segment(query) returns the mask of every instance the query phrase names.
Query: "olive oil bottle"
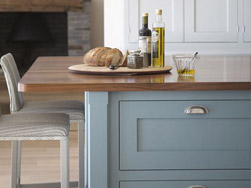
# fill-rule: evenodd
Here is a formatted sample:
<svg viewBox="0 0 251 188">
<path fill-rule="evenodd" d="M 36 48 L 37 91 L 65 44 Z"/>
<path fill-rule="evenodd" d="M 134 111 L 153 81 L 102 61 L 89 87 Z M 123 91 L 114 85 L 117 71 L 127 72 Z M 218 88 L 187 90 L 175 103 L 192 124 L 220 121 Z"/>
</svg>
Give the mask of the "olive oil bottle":
<svg viewBox="0 0 251 188">
<path fill-rule="evenodd" d="M 153 67 L 164 67 L 165 57 L 165 25 L 162 21 L 162 11 L 161 9 L 157 9 L 156 12 L 156 20 L 153 24 L 152 41 L 152 63 Z"/>
<path fill-rule="evenodd" d="M 139 48 L 144 55 L 145 53 L 144 57 L 148 63 L 148 66 L 151 66 L 151 34 L 152 34 L 150 29 L 148 27 L 148 13 L 143 13 L 142 16 L 142 27 L 139 31 Z"/>
</svg>

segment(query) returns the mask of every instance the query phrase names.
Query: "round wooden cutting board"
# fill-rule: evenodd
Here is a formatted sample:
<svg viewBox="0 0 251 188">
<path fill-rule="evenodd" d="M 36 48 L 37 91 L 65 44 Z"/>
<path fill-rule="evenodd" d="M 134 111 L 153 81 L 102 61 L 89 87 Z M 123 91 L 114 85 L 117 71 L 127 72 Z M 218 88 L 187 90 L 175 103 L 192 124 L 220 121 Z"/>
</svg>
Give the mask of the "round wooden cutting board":
<svg viewBox="0 0 251 188">
<path fill-rule="evenodd" d="M 74 72 L 78 73 L 94 75 L 137 75 L 156 74 L 166 73 L 170 72 L 172 69 L 172 67 L 170 66 L 166 66 L 162 68 L 153 68 L 151 67 L 139 69 L 132 69 L 125 67 L 121 67 L 117 69 L 113 70 L 110 69 L 106 67 L 94 67 L 83 64 L 79 64 L 79 65 L 70 66 L 68 69 Z"/>
</svg>

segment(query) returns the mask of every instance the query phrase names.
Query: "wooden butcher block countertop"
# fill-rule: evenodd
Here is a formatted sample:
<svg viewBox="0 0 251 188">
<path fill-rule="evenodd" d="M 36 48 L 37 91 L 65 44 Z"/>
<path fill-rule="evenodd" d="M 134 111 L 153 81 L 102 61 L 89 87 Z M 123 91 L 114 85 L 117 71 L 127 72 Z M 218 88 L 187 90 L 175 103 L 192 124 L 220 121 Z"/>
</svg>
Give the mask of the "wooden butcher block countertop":
<svg viewBox="0 0 251 188">
<path fill-rule="evenodd" d="M 251 56 L 201 56 L 200 60 L 196 68 L 196 74 L 194 78 L 188 78 L 178 77 L 176 70 L 171 57 L 166 58 L 166 64 L 174 67 L 171 73 L 148 75 L 127 76 L 117 75 L 112 76 L 92 75 L 77 74 L 68 70 L 69 66 L 80 64 L 83 62 L 83 57 L 39 57 L 30 69 L 19 82 L 19 91 L 24 92 L 58 92 L 101 91 L 165 91 L 169 90 L 178 91 L 213 90 L 251 90 Z"/>
</svg>

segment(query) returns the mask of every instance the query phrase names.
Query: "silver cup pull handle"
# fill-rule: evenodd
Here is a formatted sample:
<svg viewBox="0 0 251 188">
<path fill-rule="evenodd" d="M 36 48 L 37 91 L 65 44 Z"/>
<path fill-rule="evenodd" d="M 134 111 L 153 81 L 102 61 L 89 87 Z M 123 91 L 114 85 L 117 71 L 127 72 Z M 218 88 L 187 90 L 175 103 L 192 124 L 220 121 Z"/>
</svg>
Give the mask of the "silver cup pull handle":
<svg viewBox="0 0 251 188">
<path fill-rule="evenodd" d="M 187 187 L 189 188 L 207 188 L 205 186 L 199 185 L 193 185 L 191 186 Z"/>
<path fill-rule="evenodd" d="M 209 113 L 209 110 L 204 106 L 200 105 L 196 105 L 194 106 L 189 106 L 189 107 L 185 109 L 184 113 L 187 114 L 205 114 Z"/>
</svg>

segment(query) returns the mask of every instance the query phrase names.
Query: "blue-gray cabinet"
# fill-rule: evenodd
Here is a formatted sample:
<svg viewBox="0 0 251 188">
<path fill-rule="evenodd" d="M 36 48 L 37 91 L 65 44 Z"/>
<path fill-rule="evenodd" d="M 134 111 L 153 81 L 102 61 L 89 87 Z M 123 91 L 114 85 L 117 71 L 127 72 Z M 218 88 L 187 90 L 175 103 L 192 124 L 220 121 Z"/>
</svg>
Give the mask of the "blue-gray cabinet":
<svg viewBox="0 0 251 188">
<path fill-rule="evenodd" d="M 87 109 L 88 137 L 88 164 L 90 167 L 88 173 L 89 188 L 97 188 L 103 186 L 95 179 L 98 177 L 105 181 L 108 188 L 251 188 L 251 91 L 153 91 L 151 92 L 89 92 L 86 96 Z M 106 176 L 97 176 L 101 174 Z"/>
</svg>

